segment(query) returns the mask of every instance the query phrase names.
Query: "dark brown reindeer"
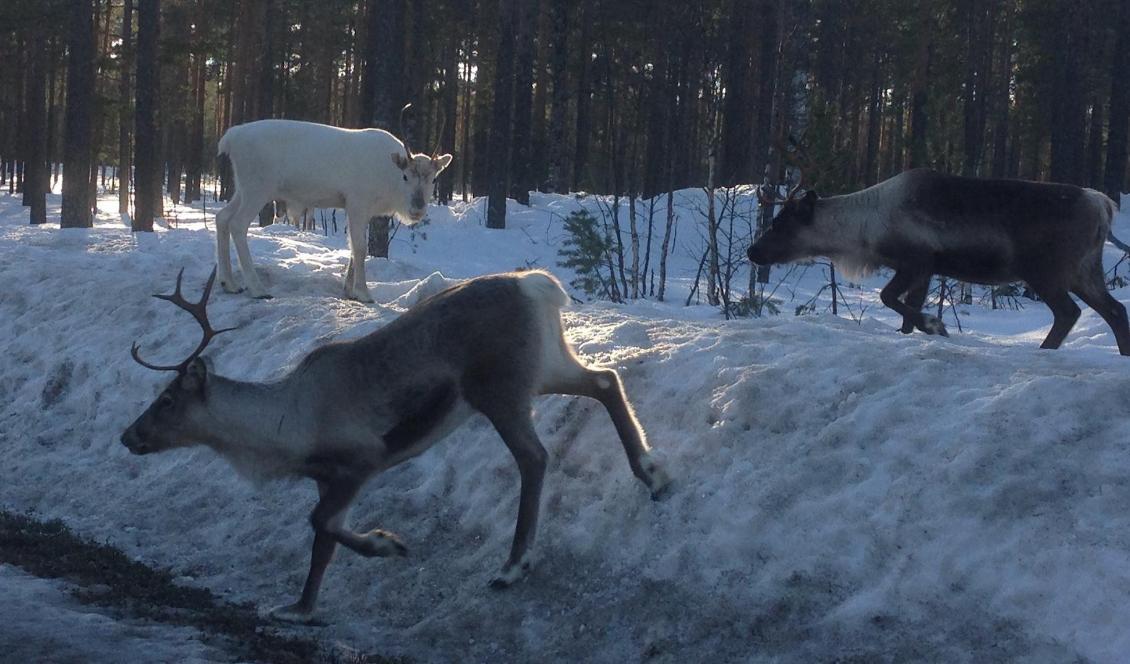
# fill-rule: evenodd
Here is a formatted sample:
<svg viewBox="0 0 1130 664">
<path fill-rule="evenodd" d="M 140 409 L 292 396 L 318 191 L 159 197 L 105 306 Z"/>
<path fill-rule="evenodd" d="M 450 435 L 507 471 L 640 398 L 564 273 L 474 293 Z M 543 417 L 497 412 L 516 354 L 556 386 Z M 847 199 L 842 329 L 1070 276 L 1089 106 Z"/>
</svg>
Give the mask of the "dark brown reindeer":
<svg viewBox="0 0 1130 664">
<path fill-rule="evenodd" d="M 1078 319 L 1081 310 L 1069 294 L 1073 293 L 1100 315 L 1112 329 L 1121 355 L 1130 355 L 1130 328 L 1125 307 L 1106 290 L 1101 256 L 1117 205 L 1101 192 L 1071 185 L 951 176 L 928 169 L 914 169 L 856 193 L 821 199 L 813 190 L 799 196 L 794 188 L 766 232 L 747 250 L 751 261 L 758 264 L 786 263 L 814 256 L 828 256 L 848 277 L 857 279 L 883 265 L 896 272 L 881 292 L 881 302 L 903 316 L 902 333 L 918 329 L 929 334 L 948 334 L 940 318 L 921 312 L 933 274 L 970 282 L 991 285 L 1023 280 L 1050 308 L 1055 320 L 1041 348 L 1058 348 Z"/>
<path fill-rule="evenodd" d="M 199 302 L 190 303 L 182 296 L 180 274 L 173 295 L 158 295 L 191 313 L 203 329 L 203 339 L 190 356 L 178 365 L 160 366 L 143 361 L 135 343 L 132 357 L 148 369 L 175 371 L 177 376 L 120 438 L 134 454 L 146 454 L 196 444 L 209 445 L 244 473 L 262 478 L 297 476 L 315 479 L 321 497 L 310 518 L 315 533 L 310 570 L 299 600 L 272 613 L 283 620 L 307 620 L 312 615 L 325 571 L 338 543 L 364 556 L 406 555 L 398 536 L 378 529 L 360 535 L 345 525 L 346 510 L 368 478 L 421 453 L 477 411 L 487 417 L 515 457 L 521 477 L 518 517 L 510 555 L 491 587 L 506 587 L 521 578 L 529 565 L 529 553 L 537 525 L 541 489 L 547 455 L 535 431 L 531 415 L 533 397 L 543 394 L 582 395 L 601 401 L 611 417 L 635 475 L 657 496 L 669 480 L 653 459 L 615 370 L 589 368 L 580 362 L 563 336 L 559 311 L 569 300 L 556 278 L 539 271 L 478 277 L 434 295 L 379 330 L 355 340 L 331 343 L 312 351 L 285 377 L 273 383 L 240 382 L 214 374 L 200 355 L 215 334 L 204 310 L 217 272 L 213 270 Z"/>
</svg>

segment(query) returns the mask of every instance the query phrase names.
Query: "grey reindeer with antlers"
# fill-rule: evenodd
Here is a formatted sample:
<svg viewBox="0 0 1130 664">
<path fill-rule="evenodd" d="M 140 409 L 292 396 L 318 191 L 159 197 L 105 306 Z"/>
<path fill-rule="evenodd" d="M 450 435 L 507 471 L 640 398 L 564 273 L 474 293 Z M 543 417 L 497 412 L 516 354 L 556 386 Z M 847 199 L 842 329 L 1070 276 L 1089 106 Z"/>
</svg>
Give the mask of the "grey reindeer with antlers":
<svg viewBox="0 0 1130 664">
<path fill-rule="evenodd" d="M 265 477 L 299 476 L 315 479 L 321 497 L 310 518 L 315 535 L 309 573 L 298 602 L 272 612 L 279 619 L 305 621 L 312 616 L 324 573 L 338 544 L 365 556 L 402 556 L 407 550 L 396 535 L 379 529 L 357 534 L 344 524 L 348 508 L 368 478 L 423 452 L 476 412 L 486 415 L 516 459 L 521 479 L 518 517 L 509 558 L 490 586 L 500 589 L 520 579 L 529 566 L 547 457 L 530 416 L 533 398 L 544 393 L 587 396 L 602 402 L 613 422 L 633 472 L 657 497 L 669 480 L 653 458 L 615 370 L 589 368 L 580 362 L 563 335 L 559 311 L 569 300 L 558 280 L 539 271 L 478 277 L 438 293 L 380 329 L 358 339 L 327 344 L 311 352 L 286 377 L 271 383 L 242 382 L 214 374 L 201 356 L 211 339 L 225 330 L 212 330 L 205 308 L 216 274 L 214 269 L 198 302 L 188 302 L 181 293 L 181 274 L 172 295 L 157 295 L 191 313 L 203 330 L 203 338 L 189 357 L 175 365 L 156 365 L 142 360 L 134 343 L 133 359 L 149 369 L 176 372 L 176 377 L 121 436 L 121 442 L 134 454 L 147 454 L 195 444 L 208 445 L 245 473 Z"/>
</svg>

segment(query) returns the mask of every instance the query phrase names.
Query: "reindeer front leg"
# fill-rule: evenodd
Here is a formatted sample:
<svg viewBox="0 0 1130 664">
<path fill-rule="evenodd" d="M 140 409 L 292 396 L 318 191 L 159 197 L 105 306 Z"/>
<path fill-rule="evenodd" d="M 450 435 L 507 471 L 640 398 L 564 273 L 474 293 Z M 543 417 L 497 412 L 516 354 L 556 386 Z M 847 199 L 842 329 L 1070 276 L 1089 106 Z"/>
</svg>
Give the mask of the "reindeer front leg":
<svg viewBox="0 0 1130 664">
<path fill-rule="evenodd" d="M 929 286 L 933 275 L 927 274 L 917 276 L 913 283 L 909 286 L 903 299 L 906 305 L 913 310 L 920 312 L 924 304 L 929 291 Z M 914 322 L 911 318 L 904 316 L 903 320 L 903 324 L 900 330 L 904 334 L 908 334 L 914 331 Z"/>
<path fill-rule="evenodd" d="M 928 334 L 937 334 L 943 336 L 949 335 L 941 319 L 929 314 L 925 314 L 898 299 L 901 295 L 911 289 L 919 287 L 921 283 L 921 272 L 898 269 L 889 283 L 881 290 L 880 297 L 884 305 L 903 316 L 904 322 L 903 331 L 907 332 L 907 323 L 911 323 L 916 328 Z"/>
<path fill-rule="evenodd" d="M 367 253 L 367 231 L 369 216 L 362 208 L 347 208 L 347 219 L 350 250 L 350 263 L 347 269 L 345 287 L 346 297 L 370 304 L 374 301 L 368 289 L 365 274 L 365 260 Z"/>
<path fill-rule="evenodd" d="M 362 485 L 364 478 L 349 478 L 330 481 L 318 481 L 320 500 L 311 515 L 310 520 L 315 533 L 309 572 L 299 602 L 272 610 L 270 615 L 277 619 L 296 622 L 309 622 L 312 617 L 325 572 L 339 543 L 367 557 L 377 556 L 406 555 L 407 550 L 398 537 L 393 534 L 378 530 L 362 535 L 350 531 L 342 526 L 348 508 Z"/>
<path fill-rule="evenodd" d="M 530 415 L 531 405 L 528 398 L 514 398 L 497 394 L 475 399 L 470 404 L 486 415 L 512 453 L 518 465 L 521 479 L 518 516 L 510 554 L 501 571 L 489 584 L 492 589 L 501 589 L 509 586 L 522 578 L 530 566 L 529 550 L 536 534 L 542 485 L 548 456 L 537 435 Z M 490 389 L 482 391 L 489 394 Z"/>
</svg>

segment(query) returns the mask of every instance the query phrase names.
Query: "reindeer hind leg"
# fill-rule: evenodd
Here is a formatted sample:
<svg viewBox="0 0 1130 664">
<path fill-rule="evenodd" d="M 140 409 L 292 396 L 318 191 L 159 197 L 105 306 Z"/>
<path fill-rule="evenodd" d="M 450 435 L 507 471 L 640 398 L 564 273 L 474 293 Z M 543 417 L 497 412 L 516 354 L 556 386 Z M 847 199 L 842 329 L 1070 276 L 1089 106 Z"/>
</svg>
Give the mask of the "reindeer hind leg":
<svg viewBox="0 0 1130 664">
<path fill-rule="evenodd" d="M 659 499 L 671 481 L 668 475 L 653 459 L 644 432 L 624 391 L 622 383 L 617 372 L 610 369 L 591 369 L 585 366 L 570 351 L 566 360 L 566 369 L 554 380 L 541 391 L 546 394 L 564 394 L 588 397 L 599 401 L 606 409 L 615 427 L 633 472 L 649 489 L 654 499 Z"/>
<path fill-rule="evenodd" d="M 1130 323 L 1125 306 L 1110 294 L 1106 287 L 1105 278 L 1100 263 L 1088 270 L 1088 274 L 1080 279 L 1080 283 L 1071 290 L 1086 304 L 1097 312 L 1111 328 L 1116 340 L 1121 355 L 1130 355 Z"/>
</svg>

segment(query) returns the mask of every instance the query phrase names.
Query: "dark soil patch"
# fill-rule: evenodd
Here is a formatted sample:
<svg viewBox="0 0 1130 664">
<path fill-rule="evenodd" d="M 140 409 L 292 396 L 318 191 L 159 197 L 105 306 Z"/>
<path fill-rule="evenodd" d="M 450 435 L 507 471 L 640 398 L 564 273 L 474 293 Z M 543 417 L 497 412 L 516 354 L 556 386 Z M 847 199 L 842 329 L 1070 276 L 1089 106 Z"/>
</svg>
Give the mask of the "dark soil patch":
<svg viewBox="0 0 1130 664">
<path fill-rule="evenodd" d="M 169 570 L 155 569 L 132 560 L 116 548 L 80 537 L 59 521 L 40 521 L 28 516 L 0 510 L 0 561 L 12 564 L 38 577 L 63 579 L 79 587 L 72 593 L 82 602 L 107 608 L 115 616 L 144 619 L 198 629 L 208 644 L 222 647 L 234 660 L 294 664 L 312 662 L 323 664 L 353 663 L 357 664 L 405 662 L 375 655 L 329 648 L 313 639 L 282 634 L 257 614 L 253 605 L 225 602 L 208 590 L 176 584 Z"/>
</svg>

